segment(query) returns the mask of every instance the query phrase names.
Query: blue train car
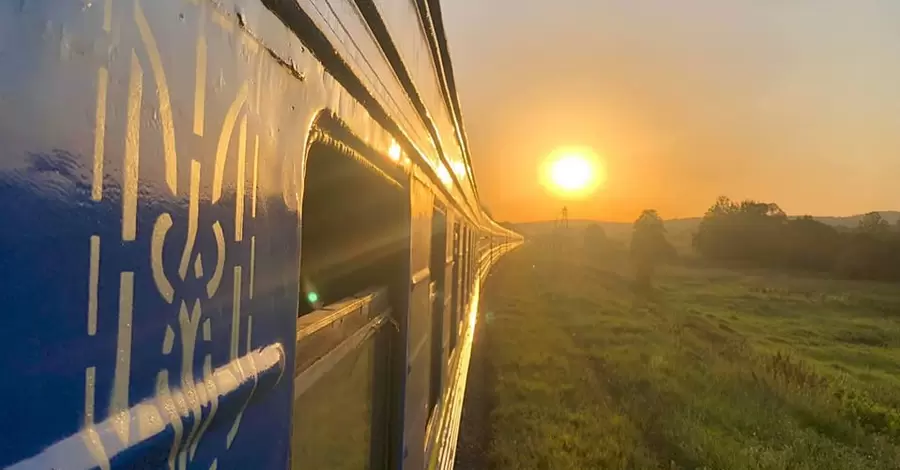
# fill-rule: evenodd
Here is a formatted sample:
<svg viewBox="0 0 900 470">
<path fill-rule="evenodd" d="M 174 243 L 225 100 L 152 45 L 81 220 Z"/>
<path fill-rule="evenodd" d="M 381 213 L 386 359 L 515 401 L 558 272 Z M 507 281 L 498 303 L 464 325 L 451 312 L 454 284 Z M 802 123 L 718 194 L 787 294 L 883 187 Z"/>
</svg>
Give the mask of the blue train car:
<svg viewBox="0 0 900 470">
<path fill-rule="evenodd" d="M 482 210 L 473 176 L 438 0 L 18 0 L 0 2 L 0 296 L 3 305 L 0 467 L 14 469 L 446 469 L 452 466 L 481 281 L 494 260 L 521 242 L 521 237 L 497 224 Z"/>
</svg>

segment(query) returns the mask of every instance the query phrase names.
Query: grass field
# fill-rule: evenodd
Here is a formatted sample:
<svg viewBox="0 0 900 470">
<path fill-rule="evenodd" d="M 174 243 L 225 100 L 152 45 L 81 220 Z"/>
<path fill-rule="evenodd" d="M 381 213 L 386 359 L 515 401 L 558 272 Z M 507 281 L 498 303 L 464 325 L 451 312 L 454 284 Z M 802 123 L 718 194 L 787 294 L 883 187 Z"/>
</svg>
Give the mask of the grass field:
<svg viewBox="0 0 900 470">
<path fill-rule="evenodd" d="M 635 290 L 623 255 L 592 256 L 576 251 L 564 259 L 550 257 L 548 248 L 530 242 L 501 261 L 488 279 L 482 305 L 487 366 L 488 433 L 487 460 L 491 469 L 707 468 L 712 469 L 867 469 L 900 468 L 900 285 L 794 277 L 773 273 L 675 267 L 662 269 L 651 292 Z"/>
</svg>

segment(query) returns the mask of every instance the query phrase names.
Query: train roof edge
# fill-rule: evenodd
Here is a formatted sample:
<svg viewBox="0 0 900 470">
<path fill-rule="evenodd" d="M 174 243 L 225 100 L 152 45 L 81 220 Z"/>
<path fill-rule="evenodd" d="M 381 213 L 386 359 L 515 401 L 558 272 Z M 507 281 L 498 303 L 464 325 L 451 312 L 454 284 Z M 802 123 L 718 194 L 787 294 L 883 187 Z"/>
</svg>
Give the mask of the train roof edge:
<svg viewBox="0 0 900 470">
<path fill-rule="evenodd" d="M 440 0 L 416 0 L 419 4 L 421 13 L 429 16 L 439 55 L 435 61 L 441 81 L 444 84 L 448 107 L 454 119 L 454 123 L 457 127 L 458 137 L 470 183 L 478 204 L 478 213 L 489 226 L 492 232 L 500 232 L 519 239 L 524 239 L 522 235 L 500 224 L 488 213 L 484 209 L 471 161 L 471 155 L 453 70 L 452 59 L 446 31 L 444 25 Z"/>
</svg>

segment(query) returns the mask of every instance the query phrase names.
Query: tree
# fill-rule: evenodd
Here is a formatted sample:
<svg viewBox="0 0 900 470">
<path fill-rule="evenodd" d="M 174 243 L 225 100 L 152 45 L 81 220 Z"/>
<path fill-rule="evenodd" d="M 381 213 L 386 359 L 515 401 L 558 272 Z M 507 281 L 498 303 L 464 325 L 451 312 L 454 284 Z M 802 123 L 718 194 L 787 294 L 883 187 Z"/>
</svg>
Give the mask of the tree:
<svg viewBox="0 0 900 470">
<path fill-rule="evenodd" d="M 735 213 L 739 210 L 739 206 L 733 202 L 726 196 L 719 196 L 713 206 L 708 209 L 704 217 L 709 217 L 722 216 Z"/>
<path fill-rule="evenodd" d="M 584 230 L 584 245 L 587 250 L 595 252 L 598 251 L 606 245 L 608 241 L 605 230 L 599 225 L 595 223 L 590 223 Z"/>
<path fill-rule="evenodd" d="M 857 232 L 875 235 L 883 235 L 890 231 L 890 224 L 883 218 L 879 212 L 871 212 L 864 214 L 858 223 Z"/>
<path fill-rule="evenodd" d="M 834 268 L 835 260 L 835 254 L 841 250 L 843 241 L 839 232 L 833 227 L 819 221 L 808 215 L 788 220 L 778 245 L 782 252 L 780 260 L 782 267 L 819 271 L 828 271 Z"/>
<path fill-rule="evenodd" d="M 726 197 L 720 197 L 704 216 L 693 241 L 695 249 L 707 258 L 725 261 L 736 261 L 767 265 L 782 261 L 784 248 L 780 247 L 788 220 L 783 210 L 777 204 L 746 200 L 736 204 Z"/>
<path fill-rule="evenodd" d="M 649 285 L 658 265 L 674 255 L 674 249 L 666 238 L 666 230 L 663 222 L 656 210 L 649 209 L 643 211 L 634 224 L 631 245 L 631 256 L 636 268 L 636 275 L 638 283 L 644 285 Z"/>
</svg>

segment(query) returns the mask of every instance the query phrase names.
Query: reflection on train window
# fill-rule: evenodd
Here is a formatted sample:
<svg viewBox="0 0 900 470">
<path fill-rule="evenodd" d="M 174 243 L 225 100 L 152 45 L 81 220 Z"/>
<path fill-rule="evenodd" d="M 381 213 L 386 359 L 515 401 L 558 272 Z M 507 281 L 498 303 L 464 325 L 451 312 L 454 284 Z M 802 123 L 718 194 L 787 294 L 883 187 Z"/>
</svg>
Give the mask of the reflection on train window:
<svg viewBox="0 0 900 470">
<path fill-rule="evenodd" d="M 454 350 L 458 341 L 462 291 L 462 283 L 461 232 L 460 224 L 458 222 L 453 224 L 453 246 L 452 290 L 450 320 L 450 351 Z"/>
<path fill-rule="evenodd" d="M 368 164 L 329 145 L 315 142 L 310 148 L 307 162 L 301 222 L 301 296 L 299 310 L 301 316 L 324 306 L 371 288 L 395 285 L 401 280 L 405 269 L 409 244 L 409 226 L 408 197 L 403 187 Z"/>
<path fill-rule="evenodd" d="M 446 216 L 442 210 L 436 207 L 433 214 L 432 221 L 431 255 L 430 264 L 431 282 L 435 293 L 432 303 L 432 332 L 431 371 L 428 410 L 430 419 L 440 396 L 443 373 L 443 338 L 446 313 L 444 307 L 445 303 L 446 251 L 447 242 L 446 223 Z"/>
<path fill-rule="evenodd" d="M 471 260 L 472 251 L 471 246 L 471 232 L 468 227 L 464 227 L 463 232 L 463 249 L 462 253 L 463 261 L 463 291 L 461 300 L 462 316 L 461 320 L 464 320 L 468 312 L 466 311 L 471 290 L 472 267 Z"/>
</svg>

